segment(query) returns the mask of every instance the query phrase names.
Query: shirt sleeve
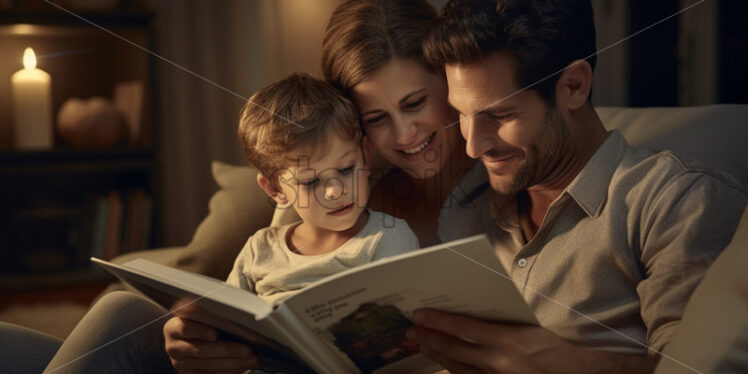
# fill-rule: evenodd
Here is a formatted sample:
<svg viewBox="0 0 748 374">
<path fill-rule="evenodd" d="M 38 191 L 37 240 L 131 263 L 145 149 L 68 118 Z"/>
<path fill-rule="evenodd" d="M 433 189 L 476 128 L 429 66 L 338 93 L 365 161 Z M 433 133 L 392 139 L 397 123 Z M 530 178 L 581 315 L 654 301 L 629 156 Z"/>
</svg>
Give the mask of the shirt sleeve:
<svg viewBox="0 0 748 374">
<path fill-rule="evenodd" d="M 383 235 L 378 245 L 372 260 L 376 260 L 387 257 L 409 252 L 420 248 L 418 239 L 405 221 L 400 219 L 395 219 L 393 227 L 383 227 Z"/>
<path fill-rule="evenodd" d="M 659 191 L 652 205 L 644 208 L 640 235 L 641 258 L 646 277 L 636 286 L 641 302 L 641 316 L 647 328 L 647 341 L 650 347 L 659 351 L 666 346 L 679 323 L 684 309 L 693 291 L 701 280 L 706 270 L 727 245 L 732 237 L 748 199 L 743 191 L 707 174 L 686 173 Z"/>
<path fill-rule="evenodd" d="M 227 284 L 234 287 L 250 291 L 254 293 L 255 291 L 254 283 L 250 275 L 249 271 L 253 262 L 254 254 L 253 236 L 249 238 L 243 248 L 235 259 L 232 269 L 225 282 Z"/>
</svg>

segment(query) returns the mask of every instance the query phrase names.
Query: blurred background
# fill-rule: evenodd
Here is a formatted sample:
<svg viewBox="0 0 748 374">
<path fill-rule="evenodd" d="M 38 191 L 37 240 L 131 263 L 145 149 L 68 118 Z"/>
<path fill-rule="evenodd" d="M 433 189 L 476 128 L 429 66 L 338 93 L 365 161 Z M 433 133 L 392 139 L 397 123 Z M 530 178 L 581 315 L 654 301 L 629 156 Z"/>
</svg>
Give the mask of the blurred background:
<svg viewBox="0 0 748 374">
<path fill-rule="evenodd" d="M 128 251 L 187 244 L 208 210 L 208 201 L 217 188 L 211 173 L 212 160 L 238 165 L 247 164 L 235 134 L 240 109 L 252 92 L 296 70 L 319 75 L 320 46 L 327 19 L 340 0 L 225 0 L 216 2 L 176 0 L 0 0 L 0 257 L 0 287 L 18 300 L 19 292 L 31 293 L 67 282 L 95 285 L 100 274 L 92 271 L 88 259 L 91 255 L 108 258 Z M 740 0 L 687 1 L 683 0 L 592 0 L 597 28 L 598 60 L 593 88 L 593 103 L 598 106 L 685 106 L 721 103 L 748 103 L 748 51 L 748 24 L 742 19 L 748 12 L 748 3 Z M 41 144 L 20 137 L 15 114 L 25 110 L 30 117 L 41 113 L 23 106 L 38 105 L 51 113 L 36 133 L 24 135 L 41 139 Z M 49 83 L 29 83 L 13 74 L 23 69 L 24 48 L 32 47 L 37 57 L 37 69 L 48 73 Z M 26 103 L 15 102 L 16 90 L 50 91 L 51 98 L 41 104 L 37 94 Z M 446 1 L 432 0 L 440 8 Z"/>
</svg>

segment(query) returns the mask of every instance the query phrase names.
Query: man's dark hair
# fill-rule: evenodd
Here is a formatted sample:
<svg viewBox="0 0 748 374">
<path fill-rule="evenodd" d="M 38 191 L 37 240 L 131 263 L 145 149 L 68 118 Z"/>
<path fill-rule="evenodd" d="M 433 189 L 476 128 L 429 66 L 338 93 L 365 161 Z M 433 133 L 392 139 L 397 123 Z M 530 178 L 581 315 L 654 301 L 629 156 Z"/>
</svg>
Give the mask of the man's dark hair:
<svg viewBox="0 0 748 374">
<path fill-rule="evenodd" d="M 514 61 L 517 69 L 516 76 L 518 85 L 537 91 L 547 105 L 555 102 L 555 86 L 560 74 L 549 76 L 563 69 L 575 60 L 586 59 L 594 70 L 596 59 L 596 40 L 591 0 L 451 0 L 444 7 L 431 33 L 424 43 L 424 54 L 427 60 L 434 65 L 453 64 L 469 64 L 497 52 L 507 53 Z"/>
</svg>

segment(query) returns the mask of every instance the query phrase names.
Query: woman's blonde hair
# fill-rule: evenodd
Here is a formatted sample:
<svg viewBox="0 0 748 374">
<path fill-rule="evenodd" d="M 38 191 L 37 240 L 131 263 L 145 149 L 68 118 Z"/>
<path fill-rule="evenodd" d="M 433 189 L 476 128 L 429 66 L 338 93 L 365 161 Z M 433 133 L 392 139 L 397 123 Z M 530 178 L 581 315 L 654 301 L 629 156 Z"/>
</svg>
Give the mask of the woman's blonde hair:
<svg viewBox="0 0 748 374">
<path fill-rule="evenodd" d="M 322 69 L 325 79 L 340 89 L 347 92 L 350 88 L 364 80 L 368 75 L 396 57 L 415 60 L 430 68 L 423 56 L 422 43 L 432 27 L 437 15 L 435 9 L 424 0 L 414 1 L 392 0 L 351 0 L 343 3 L 333 12 L 325 32 L 322 49 Z"/>
</svg>

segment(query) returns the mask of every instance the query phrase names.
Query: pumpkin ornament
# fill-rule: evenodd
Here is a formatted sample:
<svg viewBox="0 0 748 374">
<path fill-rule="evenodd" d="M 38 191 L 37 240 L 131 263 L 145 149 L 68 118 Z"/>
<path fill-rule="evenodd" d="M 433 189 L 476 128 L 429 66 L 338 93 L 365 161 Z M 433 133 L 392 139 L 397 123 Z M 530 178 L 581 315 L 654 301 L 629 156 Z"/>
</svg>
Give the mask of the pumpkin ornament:
<svg viewBox="0 0 748 374">
<path fill-rule="evenodd" d="M 115 146 L 121 141 L 127 139 L 129 130 L 123 115 L 112 102 L 102 97 L 94 97 L 86 100 L 74 98 L 68 100 L 62 105 L 57 118 L 57 133 L 64 142 L 75 148 L 101 148 Z"/>
</svg>

